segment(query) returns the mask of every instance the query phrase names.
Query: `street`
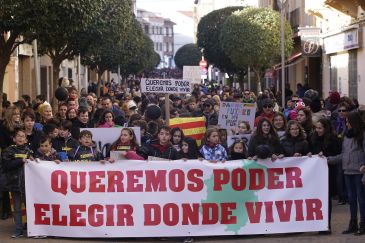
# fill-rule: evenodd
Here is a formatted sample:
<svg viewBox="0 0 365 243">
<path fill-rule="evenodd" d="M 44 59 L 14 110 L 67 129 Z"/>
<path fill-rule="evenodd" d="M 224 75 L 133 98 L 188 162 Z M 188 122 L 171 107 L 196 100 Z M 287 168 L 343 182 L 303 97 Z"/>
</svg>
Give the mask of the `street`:
<svg viewBox="0 0 365 243">
<path fill-rule="evenodd" d="M 329 242 L 333 243 L 342 242 L 349 242 L 354 243 L 359 242 L 365 242 L 365 235 L 360 236 L 348 235 L 342 235 L 341 232 L 347 228 L 349 217 L 349 212 L 348 205 L 343 206 L 341 205 L 337 205 L 337 201 L 334 201 L 332 224 L 332 235 L 320 235 L 316 232 L 310 233 L 284 234 L 257 236 L 228 236 L 194 237 L 195 242 L 202 242 L 219 243 L 228 242 L 232 243 L 249 241 L 264 242 L 278 242 L 282 243 L 303 242 Z M 149 238 L 133 239 L 129 238 L 123 239 L 124 238 L 112 239 L 87 239 L 89 238 L 79 239 L 56 238 L 38 239 L 29 239 L 25 237 L 17 239 L 11 239 L 10 237 L 14 229 L 12 218 L 4 221 L 0 221 L 0 243 L 13 242 L 53 242 L 51 243 L 60 242 L 64 242 L 68 243 L 75 242 L 136 242 L 140 243 L 151 242 L 182 242 L 183 238 L 173 238 L 165 240 L 157 238 Z"/>
</svg>

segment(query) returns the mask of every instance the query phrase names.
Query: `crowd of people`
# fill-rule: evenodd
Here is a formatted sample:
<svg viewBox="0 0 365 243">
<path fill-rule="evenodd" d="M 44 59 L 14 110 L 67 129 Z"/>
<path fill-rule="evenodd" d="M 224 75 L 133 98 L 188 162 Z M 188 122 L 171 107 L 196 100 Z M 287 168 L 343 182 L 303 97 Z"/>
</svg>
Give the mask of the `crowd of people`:
<svg viewBox="0 0 365 243">
<path fill-rule="evenodd" d="M 310 90 L 288 95 L 285 107 L 279 106 L 272 91 L 268 89 L 257 95 L 249 90 L 234 89 L 228 86 L 221 87 L 217 86 L 206 87 L 195 85 L 192 93 L 188 95 L 170 95 L 170 118 L 181 117 L 205 117 L 206 132 L 200 146 L 180 128 L 170 128 L 165 122 L 165 95 L 140 93 L 138 82 L 131 82 L 129 88 L 115 82 L 107 84 L 103 97 L 97 97 L 93 87 L 80 92 L 74 87 L 69 87 L 67 100 L 59 102 L 55 111 L 43 95 L 39 95 L 32 101 L 28 95 L 23 95 L 21 99 L 13 104 L 4 101 L 4 112 L 0 127 L 1 169 L 0 183 L 2 208 L 2 219 L 7 219 L 11 213 L 9 195 L 11 195 L 14 205 L 13 215 L 15 224 L 14 238 L 22 236 L 24 227 L 22 220 L 21 203 L 24 199 L 24 176 L 23 165 L 29 160 L 49 160 L 58 163 L 73 161 L 99 161 L 103 163 L 113 163 L 114 159 L 110 158 L 110 151 L 120 151 L 125 159 L 138 160 L 147 160 L 150 156 L 168 160 L 184 160 L 203 159 L 213 163 L 223 163 L 230 160 L 247 159 L 254 160 L 271 158 L 272 161 L 285 157 L 311 156 L 316 155 L 327 158 L 329 166 L 329 199 L 336 197 L 340 204 L 348 203 L 350 207 L 350 223 L 344 234 L 354 233 L 358 235 L 365 234 L 365 189 L 364 185 L 365 161 L 365 128 L 364 117 L 356 101 L 348 97 L 341 97 L 338 92 L 331 92 L 326 99 L 321 99 L 316 91 Z M 218 120 L 219 109 L 221 101 L 234 102 L 257 103 L 257 112 L 253 128 L 246 122 L 240 122 L 236 129 L 227 130 L 219 127 Z M 86 128 L 111 128 L 122 127 L 119 138 L 104 152 L 99 151 L 93 139 L 93 134 Z M 237 138 L 232 145 L 227 146 L 227 135 L 239 135 L 251 134 L 251 138 L 247 143 Z M 142 144 L 138 144 L 136 135 L 131 127 L 140 127 Z M 330 199 L 329 209 L 331 213 L 332 204 Z M 358 221 L 358 208 L 361 213 Z"/>
</svg>

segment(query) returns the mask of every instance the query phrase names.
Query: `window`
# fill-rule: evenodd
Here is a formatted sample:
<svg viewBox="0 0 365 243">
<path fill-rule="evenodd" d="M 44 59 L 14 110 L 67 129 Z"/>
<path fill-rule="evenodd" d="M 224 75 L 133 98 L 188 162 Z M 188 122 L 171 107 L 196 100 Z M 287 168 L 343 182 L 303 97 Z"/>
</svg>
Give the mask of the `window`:
<svg viewBox="0 0 365 243">
<path fill-rule="evenodd" d="M 166 43 L 166 52 L 169 52 L 169 43 Z"/>
<path fill-rule="evenodd" d="M 169 36 L 169 29 L 170 28 L 166 27 L 166 36 Z"/>
<path fill-rule="evenodd" d="M 149 34 L 149 26 L 147 25 L 144 26 L 145 32 L 147 34 Z"/>
<path fill-rule="evenodd" d="M 163 34 L 163 30 L 161 26 L 159 29 L 160 29 L 160 34 L 162 35 Z"/>
<path fill-rule="evenodd" d="M 152 33 L 153 35 L 155 31 L 155 27 L 153 26 L 152 26 Z"/>
<path fill-rule="evenodd" d="M 163 49 L 162 43 L 159 43 L 160 47 L 161 52 Z"/>
<path fill-rule="evenodd" d="M 300 10 L 301 9 L 297 8 L 291 12 L 290 15 L 290 23 L 294 33 L 295 33 L 299 31 L 298 27 L 300 26 Z"/>
</svg>

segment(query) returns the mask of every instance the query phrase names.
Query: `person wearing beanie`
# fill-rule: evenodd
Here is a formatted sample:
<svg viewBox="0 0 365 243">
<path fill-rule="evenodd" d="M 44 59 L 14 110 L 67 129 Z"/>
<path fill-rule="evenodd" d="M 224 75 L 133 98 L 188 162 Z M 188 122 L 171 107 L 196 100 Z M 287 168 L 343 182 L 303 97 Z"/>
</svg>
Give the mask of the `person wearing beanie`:
<svg viewBox="0 0 365 243">
<path fill-rule="evenodd" d="M 335 91 L 336 92 L 332 92 L 329 97 L 329 100 L 332 105 L 338 105 L 340 102 L 341 97 L 339 93 Z"/>
<path fill-rule="evenodd" d="M 340 94 L 336 91 L 329 91 L 329 96 L 326 98 L 325 103 L 326 110 L 328 110 L 332 112 L 336 110 L 337 109 L 337 105 L 339 104 L 341 99 Z"/>
<path fill-rule="evenodd" d="M 161 117 L 161 111 L 160 107 L 154 104 L 147 106 L 146 110 L 144 114 L 146 121 L 157 120 Z"/>
</svg>

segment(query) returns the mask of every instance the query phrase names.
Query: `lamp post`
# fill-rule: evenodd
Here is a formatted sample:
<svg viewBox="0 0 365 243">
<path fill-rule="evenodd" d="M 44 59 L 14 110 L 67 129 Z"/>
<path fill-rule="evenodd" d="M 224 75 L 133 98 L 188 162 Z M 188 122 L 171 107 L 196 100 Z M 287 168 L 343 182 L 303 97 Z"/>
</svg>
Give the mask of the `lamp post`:
<svg viewBox="0 0 365 243">
<path fill-rule="evenodd" d="M 286 0 L 280 0 L 281 2 L 281 80 L 282 90 L 281 88 L 282 96 L 282 107 L 285 108 L 285 28 L 284 30 L 285 13 L 284 6 L 286 2 Z"/>
</svg>

